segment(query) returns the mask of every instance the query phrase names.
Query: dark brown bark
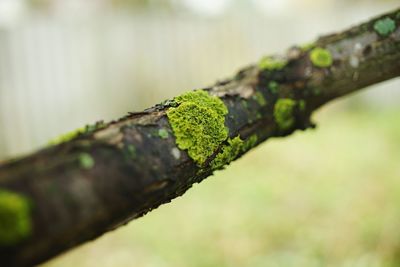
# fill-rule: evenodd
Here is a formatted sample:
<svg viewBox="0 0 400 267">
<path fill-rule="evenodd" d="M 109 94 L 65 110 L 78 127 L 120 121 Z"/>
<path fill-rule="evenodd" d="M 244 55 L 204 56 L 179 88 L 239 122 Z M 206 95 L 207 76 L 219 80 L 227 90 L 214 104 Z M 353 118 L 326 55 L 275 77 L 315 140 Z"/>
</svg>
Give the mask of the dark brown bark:
<svg viewBox="0 0 400 267">
<path fill-rule="evenodd" d="M 188 155 L 185 150 L 179 150 L 166 113 L 172 102 L 167 101 L 139 113 L 131 113 L 127 116 L 81 134 L 70 141 L 46 148 L 26 157 L 0 165 L 0 189 L 16 192 L 29 198 L 33 204 L 31 213 L 33 229 L 30 236 L 15 245 L 0 247 L 0 261 L 2 266 L 22 266 L 40 263 L 60 253 L 111 230 L 132 219 L 136 218 L 184 193 L 192 184 L 202 181 L 214 171 L 210 163 L 226 142 L 221 145 L 202 166 L 198 166 Z M 231 138 L 239 135 L 245 141 L 257 134 L 256 145 L 271 137 L 285 136 L 298 129 L 303 130 L 313 126 L 309 119 L 312 112 L 329 101 L 373 84 L 399 76 L 400 72 L 400 11 L 397 10 L 340 33 L 319 38 L 313 46 L 327 49 L 333 57 L 333 63 L 321 68 L 310 60 L 311 49 L 296 47 L 289 49 L 285 55 L 287 63 L 283 68 L 263 69 L 254 64 L 242 70 L 232 78 L 205 89 L 210 94 L 219 97 L 227 107 L 229 112 L 224 121 Z M 294 125 L 282 130 L 274 117 L 274 105 L 281 98 L 288 98 L 305 104 L 294 109 Z M 396 28 L 387 35 L 378 34 L 373 25 L 377 20 L 389 17 L 395 22 Z M 82 154 L 90 156 L 94 164 L 82 164 Z M 169 134 L 161 138 L 157 132 L 162 128 Z M 277 82 L 279 90 L 271 89 L 271 82 Z M 252 147 L 249 146 L 236 157 L 239 157 Z M 267 101 L 259 101 L 260 96 Z"/>
</svg>

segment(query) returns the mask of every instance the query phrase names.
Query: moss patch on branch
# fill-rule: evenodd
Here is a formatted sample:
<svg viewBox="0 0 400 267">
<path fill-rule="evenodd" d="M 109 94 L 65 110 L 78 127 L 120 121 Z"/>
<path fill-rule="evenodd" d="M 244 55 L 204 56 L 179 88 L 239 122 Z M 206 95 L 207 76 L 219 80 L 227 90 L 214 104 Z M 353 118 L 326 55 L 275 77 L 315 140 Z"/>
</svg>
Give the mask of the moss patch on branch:
<svg viewBox="0 0 400 267">
<path fill-rule="evenodd" d="M 223 146 L 220 153 L 216 155 L 214 159 L 211 163 L 212 170 L 213 169 L 219 169 L 230 162 L 235 159 L 242 150 L 243 144 L 243 140 L 238 136 L 236 137 L 228 140 L 228 144 Z"/>
<path fill-rule="evenodd" d="M 379 20 L 374 23 L 373 27 L 376 32 L 380 35 L 384 37 L 388 36 L 390 34 L 395 31 L 396 25 L 396 24 L 394 20 L 388 17 L 386 17 L 384 18 Z"/>
<path fill-rule="evenodd" d="M 26 238 L 30 235 L 32 230 L 32 226 L 30 210 L 30 204 L 27 198 L 17 193 L 12 192 L 7 190 L 0 189 L 0 246 L 11 246 L 16 244 Z"/>
<path fill-rule="evenodd" d="M 267 103 L 262 93 L 261 92 L 257 92 L 253 95 L 253 99 L 257 101 L 257 103 L 261 106 L 265 106 Z"/>
<path fill-rule="evenodd" d="M 91 133 L 97 130 L 105 127 L 106 125 L 103 121 L 99 121 L 94 124 L 85 126 L 61 135 L 49 141 L 49 145 L 57 145 L 62 143 L 67 142 L 81 135 Z"/>
<path fill-rule="evenodd" d="M 280 99 L 275 103 L 274 110 L 274 115 L 275 121 L 277 124 L 280 130 L 287 130 L 291 128 L 294 124 L 295 123 L 294 112 L 297 103 L 295 100 L 286 98 L 284 99 Z"/>
<path fill-rule="evenodd" d="M 329 50 L 322 48 L 318 47 L 311 50 L 310 55 L 310 59 L 314 66 L 320 67 L 322 68 L 331 66 L 333 62 L 333 59 L 331 54 Z"/>
<path fill-rule="evenodd" d="M 163 139 L 167 139 L 169 136 L 168 131 L 166 129 L 162 128 L 163 129 L 159 129 L 158 132 L 157 131 L 159 137 Z"/>
<path fill-rule="evenodd" d="M 235 159 L 236 159 L 239 154 L 245 152 L 254 147 L 258 139 L 257 135 L 253 134 L 255 135 L 250 136 L 247 140 L 242 140 L 239 135 L 233 138 L 234 139 L 229 138 L 226 144 L 222 148 L 221 150 L 210 164 L 213 170 L 221 169 L 224 166 L 228 164 Z"/>
<path fill-rule="evenodd" d="M 272 94 L 276 94 L 277 93 L 279 88 L 279 84 L 278 83 L 274 81 L 270 81 L 268 84 L 268 88 Z"/>
<path fill-rule="evenodd" d="M 228 112 L 227 108 L 223 102 L 217 97 L 209 95 L 206 91 L 200 90 L 196 90 L 184 94 L 173 99 L 179 106 L 168 108 L 167 115 L 169 121 L 176 139 L 177 147 L 183 150 L 187 150 L 189 156 L 200 166 L 204 164 L 207 159 L 215 152 L 221 143 L 227 139 L 228 135 L 228 131 L 225 125 L 225 116 Z"/>
<path fill-rule="evenodd" d="M 254 147 L 257 143 L 258 139 L 258 136 L 256 134 L 252 134 L 254 135 L 251 135 L 248 139 L 244 141 L 242 148 L 242 151 L 245 152 L 249 150 Z"/>
<path fill-rule="evenodd" d="M 287 62 L 287 60 L 282 58 L 281 58 L 269 56 L 262 58 L 258 65 L 261 70 L 269 70 L 271 71 L 276 70 L 280 70 L 286 66 Z"/>
<path fill-rule="evenodd" d="M 67 142 L 77 137 L 85 132 L 86 127 L 82 127 L 75 130 L 68 132 L 57 137 L 49 141 L 49 145 L 57 145 L 62 143 Z"/>
<path fill-rule="evenodd" d="M 80 153 L 79 156 L 79 162 L 82 168 L 86 170 L 92 169 L 95 163 L 95 162 L 92 156 L 88 153 Z"/>
</svg>

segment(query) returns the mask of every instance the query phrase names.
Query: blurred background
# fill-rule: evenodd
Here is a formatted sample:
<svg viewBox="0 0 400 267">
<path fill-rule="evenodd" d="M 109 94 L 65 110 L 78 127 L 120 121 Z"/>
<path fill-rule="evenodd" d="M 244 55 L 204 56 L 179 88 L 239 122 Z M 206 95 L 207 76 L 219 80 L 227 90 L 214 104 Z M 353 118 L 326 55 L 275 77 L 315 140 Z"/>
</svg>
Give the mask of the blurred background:
<svg viewBox="0 0 400 267">
<path fill-rule="evenodd" d="M 66 266 L 141 266 L 145 267 L 228 266 L 308 266 L 400 266 L 400 101 L 399 78 L 372 87 L 346 99 L 336 101 L 321 109 L 313 119 L 320 125 L 316 131 L 299 132 L 288 138 L 271 140 L 256 148 L 225 170 L 195 186 L 188 193 L 144 217 L 69 252 L 43 265 L 47 267 Z M 63 133 L 96 121 L 116 119 L 130 111 L 138 111 L 188 90 L 206 86 L 231 75 L 241 67 L 256 61 L 264 55 L 280 52 L 294 44 L 308 43 L 321 34 L 338 31 L 399 6 L 399 0 L 96 0 L 0 0 L 0 160 L 25 154 L 46 145 L 49 140 Z"/>
</svg>

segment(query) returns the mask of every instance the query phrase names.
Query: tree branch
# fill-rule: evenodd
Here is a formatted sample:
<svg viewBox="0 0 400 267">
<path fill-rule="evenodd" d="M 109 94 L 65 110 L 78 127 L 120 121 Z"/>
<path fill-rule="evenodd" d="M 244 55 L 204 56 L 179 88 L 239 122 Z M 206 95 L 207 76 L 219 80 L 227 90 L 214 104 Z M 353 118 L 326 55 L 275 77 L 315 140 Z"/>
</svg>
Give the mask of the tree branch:
<svg viewBox="0 0 400 267">
<path fill-rule="evenodd" d="M 232 78 L 164 102 L 139 113 L 132 113 L 116 121 L 88 126 L 83 130 L 65 137 L 56 144 L 21 159 L 13 160 L 0 165 L 0 260 L 3 266 L 22 266 L 40 263 L 68 249 L 95 238 L 181 195 L 194 183 L 198 183 L 231 161 L 241 156 L 253 147 L 271 137 L 286 136 L 298 129 L 303 130 L 314 126 L 309 119 L 312 112 L 329 101 L 370 85 L 399 76 L 400 72 L 400 9 L 343 32 L 319 38 L 315 43 L 306 46 L 290 48 L 284 56 L 273 56 L 264 58 L 257 64 L 243 69 Z"/>
</svg>

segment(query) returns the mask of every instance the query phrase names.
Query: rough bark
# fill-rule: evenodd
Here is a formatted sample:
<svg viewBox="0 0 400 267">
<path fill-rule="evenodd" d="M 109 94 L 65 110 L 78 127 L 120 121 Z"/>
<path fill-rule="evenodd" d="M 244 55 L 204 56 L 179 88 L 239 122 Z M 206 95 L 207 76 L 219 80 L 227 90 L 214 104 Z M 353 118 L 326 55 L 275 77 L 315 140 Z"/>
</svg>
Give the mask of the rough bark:
<svg viewBox="0 0 400 267">
<path fill-rule="evenodd" d="M 10 245 L 0 245 L 0 261 L 2 266 L 23 266 L 37 264 L 84 242 L 95 238 L 181 195 L 194 183 L 200 182 L 222 166 L 213 164 L 214 160 L 230 143 L 233 138 L 240 136 L 243 142 L 240 150 L 232 154 L 233 159 L 241 156 L 254 146 L 271 137 L 286 136 L 299 129 L 303 130 L 314 126 L 309 119 L 312 112 L 329 101 L 370 85 L 399 76 L 400 72 L 400 11 L 396 10 L 343 32 L 321 37 L 309 47 L 292 47 L 280 58 L 269 58 L 256 65 L 252 65 L 240 71 L 233 77 L 203 90 L 223 101 L 228 111 L 225 122 L 229 135 L 203 163 L 195 162 L 186 151 L 178 148 L 174 132 L 167 115 L 168 110 L 180 105 L 172 99 L 138 113 L 130 113 L 125 117 L 113 122 L 87 127 L 86 131 L 68 141 L 51 146 L 23 158 L 0 164 L 0 189 L 24 196 L 31 204 L 29 215 L 32 230 L 24 239 Z M 277 109 L 278 101 L 289 98 L 291 106 L 286 112 L 287 124 L 282 124 Z M 379 28 L 377 22 L 388 18 L 396 24 L 394 29 Z"/>
</svg>

